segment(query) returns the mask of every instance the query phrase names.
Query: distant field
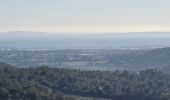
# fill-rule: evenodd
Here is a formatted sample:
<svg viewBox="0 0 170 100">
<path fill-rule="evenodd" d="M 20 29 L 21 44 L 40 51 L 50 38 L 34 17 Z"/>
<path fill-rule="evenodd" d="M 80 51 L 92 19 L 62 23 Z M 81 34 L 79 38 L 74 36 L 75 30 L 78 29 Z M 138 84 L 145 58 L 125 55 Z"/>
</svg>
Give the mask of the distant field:
<svg viewBox="0 0 170 100">
<path fill-rule="evenodd" d="M 69 68 L 85 70 L 106 70 L 104 71 L 111 70 L 123 70 L 136 71 L 154 68 L 159 69 L 163 69 L 170 65 L 169 58 L 170 60 L 170 48 L 166 47 L 168 48 L 151 48 L 121 49 L 93 49 L 50 49 L 1 49 L 0 52 L 0 62 L 2 62 L 14 65 L 21 67 L 36 67 L 44 65 L 48 65 L 50 67 Z"/>
</svg>

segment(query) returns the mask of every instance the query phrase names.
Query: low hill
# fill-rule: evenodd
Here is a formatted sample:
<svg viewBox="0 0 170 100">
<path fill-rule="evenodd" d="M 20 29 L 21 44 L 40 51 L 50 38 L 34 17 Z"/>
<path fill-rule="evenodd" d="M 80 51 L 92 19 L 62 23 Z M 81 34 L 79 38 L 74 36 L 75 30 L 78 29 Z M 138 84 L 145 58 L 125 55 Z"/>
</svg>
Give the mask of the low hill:
<svg viewBox="0 0 170 100">
<path fill-rule="evenodd" d="M 152 68 L 162 68 L 166 66 L 169 66 L 170 64 L 170 47 L 166 47 L 168 48 L 160 48 L 148 50 L 139 52 L 133 51 L 127 53 L 122 55 L 116 54 L 118 55 L 110 55 L 108 58 L 109 63 L 111 63 L 116 66 L 131 68 L 141 69 Z"/>
</svg>

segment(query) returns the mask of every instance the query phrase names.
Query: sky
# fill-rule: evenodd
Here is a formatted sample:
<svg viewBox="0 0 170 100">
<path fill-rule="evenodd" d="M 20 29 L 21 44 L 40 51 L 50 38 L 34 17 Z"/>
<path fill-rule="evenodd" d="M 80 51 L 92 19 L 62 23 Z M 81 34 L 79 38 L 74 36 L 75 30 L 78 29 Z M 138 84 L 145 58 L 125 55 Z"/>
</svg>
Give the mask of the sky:
<svg viewBox="0 0 170 100">
<path fill-rule="evenodd" d="M 146 32 L 151 31 L 170 32 L 170 0 L 0 0 L 0 32 L 19 31 L 49 32 L 54 33 L 100 33 L 131 32 Z"/>
</svg>

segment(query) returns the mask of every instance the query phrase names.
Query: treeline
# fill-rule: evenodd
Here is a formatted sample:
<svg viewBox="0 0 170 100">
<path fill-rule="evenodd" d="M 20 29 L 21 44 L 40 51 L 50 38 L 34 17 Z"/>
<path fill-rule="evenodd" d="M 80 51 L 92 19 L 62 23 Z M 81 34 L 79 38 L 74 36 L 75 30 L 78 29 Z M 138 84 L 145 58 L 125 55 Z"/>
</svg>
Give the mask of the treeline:
<svg viewBox="0 0 170 100">
<path fill-rule="evenodd" d="M 31 71 L 32 70 L 26 69 L 20 69 L 16 67 L 2 63 L 0 63 L 0 100 L 74 100 L 74 98 L 68 97 L 64 95 L 60 91 L 54 90 L 53 90 L 49 87 L 45 85 L 42 85 L 39 83 L 42 78 L 44 77 L 34 76 Z"/>
<path fill-rule="evenodd" d="M 73 69 L 69 69 L 49 68 L 48 66 L 44 66 L 36 68 L 21 68 L 13 67 L 9 65 L 5 64 L 0 64 L 0 100 L 74 100 L 78 98 L 69 97 L 62 94 L 72 95 L 92 97 L 96 97 L 101 98 L 117 100 L 169 100 L 170 96 L 170 76 L 163 73 L 159 71 L 153 70 L 149 70 L 143 71 L 136 73 L 131 73 L 126 71 L 120 72 L 122 71 L 116 71 L 112 72 L 108 71 L 82 71 Z"/>
</svg>

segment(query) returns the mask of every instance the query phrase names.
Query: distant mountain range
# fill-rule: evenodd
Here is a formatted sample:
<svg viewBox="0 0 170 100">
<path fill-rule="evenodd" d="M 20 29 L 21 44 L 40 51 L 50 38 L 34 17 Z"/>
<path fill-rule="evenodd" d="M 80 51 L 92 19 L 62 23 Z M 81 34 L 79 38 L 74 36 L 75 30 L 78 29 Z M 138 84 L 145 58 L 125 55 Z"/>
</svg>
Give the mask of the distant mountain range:
<svg viewBox="0 0 170 100">
<path fill-rule="evenodd" d="M 101 34 L 96 35 L 98 34 L 87 35 L 83 34 L 67 35 L 61 35 L 47 33 L 41 32 L 33 32 L 15 31 L 17 32 L 12 32 L 0 33 L 0 48 L 107 48 L 130 48 L 135 47 L 133 48 L 146 47 L 165 47 L 170 45 L 170 32 L 137 32 L 125 33 Z"/>
</svg>

